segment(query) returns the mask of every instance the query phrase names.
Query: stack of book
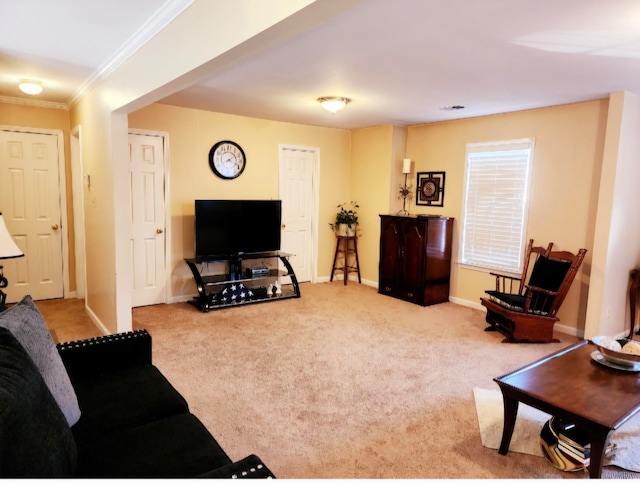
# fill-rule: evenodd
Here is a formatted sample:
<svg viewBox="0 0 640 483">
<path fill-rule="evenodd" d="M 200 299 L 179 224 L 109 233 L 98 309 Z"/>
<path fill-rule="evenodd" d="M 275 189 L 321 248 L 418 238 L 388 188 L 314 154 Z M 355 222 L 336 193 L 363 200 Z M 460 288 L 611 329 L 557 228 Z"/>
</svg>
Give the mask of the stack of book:
<svg viewBox="0 0 640 483">
<path fill-rule="evenodd" d="M 588 467 L 590 463 L 590 455 L 591 437 L 589 432 L 579 427 L 572 423 L 566 422 L 554 417 L 549 420 L 544 426 L 541 432 L 541 447 L 546 458 L 555 467 L 564 471 L 576 471 Z M 606 453 L 611 452 L 616 445 L 611 444 L 606 448 Z"/>
</svg>

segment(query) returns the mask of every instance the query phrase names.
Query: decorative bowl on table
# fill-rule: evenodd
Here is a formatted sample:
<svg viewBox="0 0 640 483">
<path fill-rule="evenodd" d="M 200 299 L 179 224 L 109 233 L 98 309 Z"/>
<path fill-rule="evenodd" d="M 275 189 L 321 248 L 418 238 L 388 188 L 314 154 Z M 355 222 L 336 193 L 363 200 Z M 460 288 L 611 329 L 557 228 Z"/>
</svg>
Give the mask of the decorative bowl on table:
<svg viewBox="0 0 640 483">
<path fill-rule="evenodd" d="M 592 341 L 604 358 L 611 363 L 618 365 L 640 368 L 640 343 L 629 339 L 617 339 L 606 336 L 594 336 Z"/>
</svg>

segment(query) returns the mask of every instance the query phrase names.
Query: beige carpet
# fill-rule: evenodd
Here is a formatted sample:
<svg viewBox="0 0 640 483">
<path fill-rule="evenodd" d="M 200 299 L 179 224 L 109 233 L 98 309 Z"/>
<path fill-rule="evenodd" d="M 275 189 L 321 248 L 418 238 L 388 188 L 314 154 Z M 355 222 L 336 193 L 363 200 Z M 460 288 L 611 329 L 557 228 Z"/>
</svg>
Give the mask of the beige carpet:
<svg viewBox="0 0 640 483">
<path fill-rule="evenodd" d="M 568 478 L 585 476 L 559 472 L 540 457 L 512 452 L 505 456 L 482 446 L 474 405 L 473 387 L 496 389 L 492 379 L 576 341 L 574 337 L 559 335 L 562 344 L 503 344 L 501 335 L 484 331 L 483 312 L 447 303 L 424 308 L 377 294 L 373 288 L 351 283 L 303 284 L 301 299 L 227 309 L 203 314 L 187 303 L 134 309 L 135 328 L 147 328 L 154 338 L 154 361 L 185 396 L 196 413 L 234 460 L 251 453 L 260 455 L 277 476 L 287 478 Z"/>
<path fill-rule="evenodd" d="M 479 428 L 483 445 L 489 448 L 495 449 L 499 448 L 502 435 L 503 419 L 503 405 L 501 392 L 497 390 L 489 390 L 474 388 L 474 396 Z M 615 444 L 615 450 L 605 459 L 605 465 L 614 465 L 631 471 L 640 472 L 640 414 L 637 414 L 611 435 L 610 442 Z M 551 416 L 541 411 L 523 404 L 520 405 L 509 450 L 543 457 L 539 442 L 539 436 L 543 425 Z"/>
<path fill-rule="evenodd" d="M 187 303 L 137 308 L 133 310 L 134 328 L 146 328 L 153 336 L 154 362 L 185 397 L 193 410 L 234 460 L 256 452 L 279 478 L 587 478 L 586 473 L 564 473 L 553 468 L 544 458 L 515 452 L 503 456 L 481 444 L 472 388 L 498 389 L 492 379 L 574 342 L 578 339 L 557 332 L 561 344 L 502 344 L 502 335 L 485 331 L 484 313 L 450 303 L 421 307 L 377 294 L 375 289 L 350 282 L 346 287 L 340 282 L 302 285 L 302 298 L 202 313 Z M 611 479 L 638 475 L 607 467 L 602 475 Z M 72 337 L 72 327 L 65 324 L 65 338 Z M 45 316 L 48 303 L 38 304 Z"/>
</svg>

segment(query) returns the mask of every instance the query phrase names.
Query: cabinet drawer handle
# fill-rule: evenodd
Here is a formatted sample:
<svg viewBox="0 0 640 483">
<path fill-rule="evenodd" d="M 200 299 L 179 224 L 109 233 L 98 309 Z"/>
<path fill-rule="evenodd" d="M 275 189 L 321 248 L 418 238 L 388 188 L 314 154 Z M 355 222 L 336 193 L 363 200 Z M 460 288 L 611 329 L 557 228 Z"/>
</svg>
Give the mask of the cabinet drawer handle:
<svg viewBox="0 0 640 483">
<path fill-rule="evenodd" d="M 413 298 L 414 296 L 414 294 L 410 292 L 408 292 L 407 295 L 409 298 Z"/>
<path fill-rule="evenodd" d="M 385 291 L 390 292 L 392 290 L 391 287 L 387 286 L 383 287 L 385 288 Z"/>
</svg>

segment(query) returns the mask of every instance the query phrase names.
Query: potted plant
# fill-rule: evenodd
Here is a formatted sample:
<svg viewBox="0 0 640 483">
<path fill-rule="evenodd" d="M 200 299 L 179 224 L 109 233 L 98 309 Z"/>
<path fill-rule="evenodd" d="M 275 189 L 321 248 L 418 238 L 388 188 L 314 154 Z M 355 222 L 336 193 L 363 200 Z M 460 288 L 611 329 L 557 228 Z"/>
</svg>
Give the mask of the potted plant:
<svg viewBox="0 0 640 483">
<path fill-rule="evenodd" d="M 360 207 L 354 200 L 349 203 L 345 203 L 338 205 L 338 211 L 336 215 L 335 223 L 330 223 L 330 225 L 334 230 L 338 236 L 355 236 L 356 225 L 358 224 L 358 215 L 356 209 Z"/>
</svg>

